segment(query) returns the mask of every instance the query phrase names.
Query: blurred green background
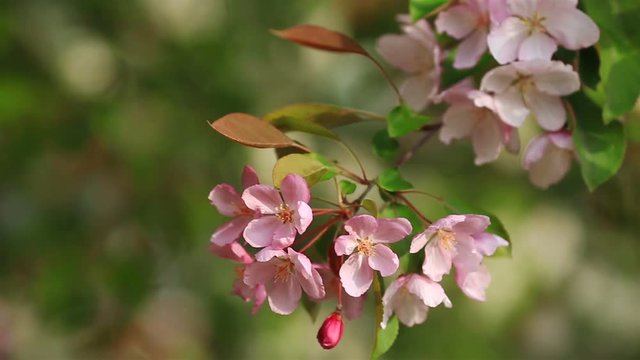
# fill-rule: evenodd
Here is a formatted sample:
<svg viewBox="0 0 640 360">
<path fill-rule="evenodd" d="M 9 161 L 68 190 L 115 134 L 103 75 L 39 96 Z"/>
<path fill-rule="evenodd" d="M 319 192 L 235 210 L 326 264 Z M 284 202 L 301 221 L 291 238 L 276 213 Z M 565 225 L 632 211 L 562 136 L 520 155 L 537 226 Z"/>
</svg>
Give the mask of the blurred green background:
<svg viewBox="0 0 640 360">
<path fill-rule="evenodd" d="M 361 319 L 347 323 L 343 341 L 333 352 L 320 349 L 314 337 L 322 319 L 313 324 L 302 309 L 285 318 L 271 313 L 266 306 L 253 318 L 249 306 L 230 294 L 235 265 L 215 258 L 207 250 L 209 236 L 224 220 L 208 202 L 207 194 L 217 182 L 238 184 L 243 163 L 253 164 L 267 184 L 275 157 L 270 150 L 248 150 L 216 134 L 206 123 L 234 110 L 260 115 L 288 103 L 316 101 L 387 113 L 395 99 L 375 69 L 361 57 L 327 54 L 299 48 L 269 35 L 267 30 L 311 22 L 352 34 L 372 51 L 376 37 L 386 32 L 398 32 L 393 15 L 406 10 L 406 2 L 387 0 L 138 0 L 132 1 L 8 0 L 0 9 L 0 359 L 64 359 L 111 358 L 134 359 L 330 359 L 367 359 L 373 335 L 372 303 Z M 576 165 L 566 180 L 546 192 L 535 189 L 529 183 L 517 157 L 505 155 L 489 166 L 473 167 L 471 146 L 463 142 L 447 147 L 433 140 L 406 166 L 407 177 L 420 189 L 492 210 L 503 219 L 513 238 L 513 258 L 488 259 L 493 278 L 486 304 L 469 300 L 449 281 L 445 286 L 455 308 L 432 310 L 425 325 L 402 329 L 397 342 L 385 359 L 587 358 L 639 359 L 640 350 L 640 146 L 630 143 L 621 173 L 591 195 L 585 190 Z M 372 154 L 369 138 L 381 125 L 361 124 L 340 130 L 375 174 L 384 165 Z M 345 154 L 314 138 L 297 137 L 309 145 L 350 164 Z M 416 198 L 420 207 L 433 217 L 442 214 L 436 205 Z M 330 303 L 321 310 L 320 318 L 333 311 Z M 532 128 L 523 130 L 524 140 L 534 135 Z"/>
</svg>

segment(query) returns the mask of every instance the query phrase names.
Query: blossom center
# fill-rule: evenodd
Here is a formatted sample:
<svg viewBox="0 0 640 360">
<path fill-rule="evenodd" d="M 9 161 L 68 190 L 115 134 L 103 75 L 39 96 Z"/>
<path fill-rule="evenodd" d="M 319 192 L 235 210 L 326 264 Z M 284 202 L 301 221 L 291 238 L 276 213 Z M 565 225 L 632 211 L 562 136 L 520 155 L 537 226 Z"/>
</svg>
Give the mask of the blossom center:
<svg viewBox="0 0 640 360">
<path fill-rule="evenodd" d="M 543 32 L 547 31 L 543 23 L 546 19 L 547 18 L 540 16 L 537 12 L 535 13 L 534 13 L 532 17 L 522 19 L 526 26 L 527 26 L 529 34 L 530 35 L 535 32 Z"/>
<path fill-rule="evenodd" d="M 288 259 L 282 259 L 278 265 L 276 265 L 276 269 L 274 277 L 274 282 L 287 282 L 292 274 L 294 269 L 293 263 Z"/>
<path fill-rule="evenodd" d="M 357 252 L 367 256 L 372 256 L 374 253 L 373 244 L 371 240 L 367 237 L 363 239 L 358 239 L 357 242 L 356 250 Z"/>
<path fill-rule="evenodd" d="M 455 235 L 455 234 L 452 230 L 448 229 L 438 229 L 437 234 L 439 241 L 440 246 L 446 250 L 450 251 L 454 249 L 455 249 L 457 242 Z"/>
<path fill-rule="evenodd" d="M 292 223 L 293 221 L 294 210 L 291 210 L 288 205 L 283 203 L 276 209 L 276 213 L 275 215 L 278 220 L 282 223 L 284 224 L 288 223 Z"/>
</svg>

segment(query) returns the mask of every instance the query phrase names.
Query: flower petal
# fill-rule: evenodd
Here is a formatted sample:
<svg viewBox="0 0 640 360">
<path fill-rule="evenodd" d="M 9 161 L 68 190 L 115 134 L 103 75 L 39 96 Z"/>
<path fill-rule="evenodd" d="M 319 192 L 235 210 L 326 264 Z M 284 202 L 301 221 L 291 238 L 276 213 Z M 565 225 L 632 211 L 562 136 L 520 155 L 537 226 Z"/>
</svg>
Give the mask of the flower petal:
<svg viewBox="0 0 640 360">
<path fill-rule="evenodd" d="M 402 298 L 398 297 L 394 300 L 394 311 L 400 322 L 406 326 L 411 327 L 415 325 L 420 324 L 427 320 L 428 307 L 422 303 L 422 301 L 415 296 L 407 296 Z"/>
<path fill-rule="evenodd" d="M 366 256 L 359 254 L 352 254 L 342 266 L 339 273 L 343 287 L 348 294 L 355 297 L 361 296 L 363 294 L 369 289 L 373 281 L 373 271 L 369 265 Z"/>
<path fill-rule="evenodd" d="M 411 233 L 412 229 L 411 223 L 406 218 L 395 218 L 391 219 L 377 219 L 377 228 L 372 237 L 373 243 L 394 243 L 403 239 Z"/>
<path fill-rule="evenodd" d="M 450 106 L 443 115 L 443 125 L 440 131 L 439 138 L 444 144 L 448 144 L 455 139 L 461 139 L 470 135 L 477 120 L 477 108 L 469 102 Z"/>
<path fill-rule="evenodd" d="M 410 253 L 415 253 L 424 248 L 428 241 L 434 234 L 434 230 L 430 228 L 419 234 L 413 238 L 410 247 Z"/>
<path fill-rule="evenodd" d="M 509 244 L 506 240 L 499 236 L 494 234 L 484 232 L 479 234 L 473 235 L 473 239 L 475 244 L 475 248 L 484 256 L 489 256 L 493 255 L 498 247 L 508 246 Z"/>
<path fill-rule="evenodd" d="M 444 252 L 438 244 L 438 241 L 430 241 L 425 248 L 425 257 L 422 269 L 424 274 L 434 281 L 438 282 L 442 280 L 442 276 L 449 273 L 452 265 L 452 255 L 448 252 Z"/>
<path fill-rule="evenodd" d="M 453 67 L 457 69 L 465 69 L 470 68 L 476 65 L 482 55 L 487 49 L 487 34 L 485 29 L 478 29 L 459 44 Z"/>
<path fill-rule="evenodd" d="M 542 71 L 533 75 L 532 79 L 537 89 L 550 95 L 562 96 L 571 94 L 579 90 L 580 86 L 580 80 L 578 75 L 571 66 L 558 61 L 553 61 L 546 65 L 544 71 Z"/>
<path fill-rule="evenodd" d="M 282 224 L 275 216 L 266 216 L 264 217 L 252 220 L 245 228 L 243 234 L 244 239 L 252 246 L 257 248 L 269 246 L 273 243 L 275 230 Z"/>
<path fill-rule="evenodd" d="M 456 275 L 456 282 L 465 295 L 473 299 L 480 301 L 485 301 L 486 297 L 485 292 L 491 281 L 491 277 L 485 266 L 480 266 L 474 271 L 470 272 L 457 270 Z"/>
<path fill-rule="evenodd" d="M 518 56 L 519 60 L 525 60 L 540 59 L 549 60 L 553 54 L 557 49 L 557 45 L 555 41 L 544 33 L 535 30 L 531 35 L 524 39 L 519 49 Z"/>
<path fill-rule="evenodd" d="M 362 215 L 358 215 L 353 217 L 346 222 L 345 223 L 344 228 L 349 234 L 356 235 L 362 239 L 371 236 L 377 231 L 378 223 L 375 218 L 370 215 L 364 214 Z"/>
<path fill-rule="evenodd" d="M 385 245 L 381 244 L 373 245 L 373 254 L 368 257 L 368 262 L 370 267 L 375 270 L 379 271 L 382 276 L 385 277 L 389 276 L 396 272 L 399 266 L 399 261 L 398 257 L 390 248 Z"/>
<path fill-rule="evenodd" d="M 210 241 L 215 244 L 219 246 L 223 246 L 231 243 L 239 238 L 250 221 L 253 219 L 249 217 L 237 217 L 224 224 L 217 229 L 211 237 Z"/>
<path fill-rule="evenodd" d="M 295 213 L 294 211 L 293 219 L 295 227 L 299 234 L 304 233 L 313 220 L 313 213 L 311 207 L 305 202 L 299 201 L 296 206 Z"/>
<path fill-rule="evenodd" d="M 472 144 L 476 155 L 474 163 L 479 166 L 496 160 L 499 156 L 502 148 L 502 130 L 499 123 L 490 116 L 485 116 L 483 120 L 476 123 L 472 135 Z"/>
<path fill-rule="evenodd" d="M 251 255 L 245 250 L 243 246 L 236 242 L 231 243 L 223 246 L 216 245 L 215 243 L 210 244 L 209 249 L 212 253 L 220 257 L 245 264 L 249 264 L 253 262 Z"/>
<path fill-rule="evenodd" d="M 263 214 L 273 214 L 277 212 L 277 208 L 282 204 L 282 199 L 278 191 L 271 186 L 258 184 L 245 189 L 242 195 L 242 198 L 249 209 L 256 210 Z"/>
<path fill-rule="evenodd" d="M 549 131 L 553 131 L 561 129 L 564 125 L 566 120 L 566 113 L 564 107 L 560 98 L 556 96 L 551 95 L 532 89 L 525 94 L 526 102 L 535 116 L 538 123 L 542 128 Z"/>
<path fill-rule="evenodd" d="M 348 255 L 352 254 L 355 249 L 357 245 L 357 235 L 343 235 L 338 237 L 335 241 L 334 249 L 337 255 L 341 256 L 342 255 Z"/>
<path fill-rule="evenodd" d="M 276 257 L 280 257 L 285 255 L 286 253 L 281 249 L 277 249 L 270 246 L 269 246 L 262 249 L 255 254 L 255 257 L 258 262 L 267 262 L 273 258 Z"/>
<path fill-rule="evenodd" d="M 452 306 L 451 302 L 444 292 L 444 290 L 440 284 L 431 280 L 424 276 L 418 274 L 410 275 L 410 278 L 406 285 L 408 291 L 418 297 L 426 306 L 435 307 L 443 303 L 444 303 L 447 308 Z"/>
<path fill-rule="evenodd" d="M 562 9 L 554 9 L 554 11 L 545 12 L 544 16 L 546 17 L 545 26 L 546 30 L 564 47 L 571 50 L 575 50 L 593 45 L 599 40 L 600 34 L 598 27 L 589 16 L 577 9 L 573 8 L 566 8 Z"/>
<path fill-rule="evenodd" d="M 280 223 L 275 229 L 273 235 L 273 241 L 271 245 L 275 249 L 284 249 L 292 245 L 295 240 L 296 230 L 293 224 L 289 223 L 284 224 Z"/>
<path fill-rule="evenodd" d="M 487 39 L 488 46 L 491 53 L 500 64 L 505 64 L 514 61 L 517 57 L 520 45 L 524 41 L 528 34 L 528 29 L 522 20 L 515 17 L 509 17 L 503 21 L 499 26 L 491 31 L 488 36 Z"/>
<path fill-rule="evenodd" d="M 529 178 L 532 183 L 537 186 L 544 189 L 548 188 L 549 186 L 558 182 L 567 174 L 571 166 L 572 155 L 569 151 L 552 146 L 548 146 L 540 159 L 529 166 Z"/>
<path fill-rule="evenodd" d="M 447 10 L 440 13 L 435 22 L 436 29 L 440 33 L 446 33 L 456 39 L 461 39 L 468 35 L 477 28 L 478 22 L 480 14 L 475 13 L 471 7 L 463 5 L 458 5 L 452 7 Z"/>
<path fill-rule="evenodd" d="M 433 100 L 437 92 L 437 82 L 434 78 L 434 75 L 429 72 L 425 72 L 425 73 L 407 78 L 400 88 L 400 93 L 407 104 L 416 111 L 421 111 Z"/>
<path fill-rule="evenodd" d="M 297 206 L 298 202 L 302 202 L 307 203 L 310 201 L 310 191 L 308 185 L 304 179 L 304 178 L 299 175 L 295 174 L 288 174 L 281 182 L 280 188 L 284 201 L 289 207 L 294 208 Z"/>
<path fill-rule="evenodd" d="M 518 73 L 514 67 L 510 65 L 506 65 L 495 68 L 485 74 L 481 81 L 481 90 L 493 92 L 497 93 L 501 93 L 507 90 L 519 77 Z"/>
<path fill-rule="evenodd" d="M 457 222 L 456 224 L 452 226 L 453 231 L 457 234 L 466 234 L 471 235 L 479 233 L 484 232 L 486 228 L 490 225 L 490 218 L 484 215 L 468 214 L 466 215 L 460 215 L 464 217 L 462 221 Z"/>
<path fill-rule="evenodd" d="M 272 261 L 268 262 L 255 262 L 246 266 L 243 279 L 244 283 L 249 286 L 255 286 L 259 284 L 265 284 L 271 281 L 275 274 L 275 267 Z"/>
<path fill-rule="evenodd" d="M 381 328 L 385 329 L 388 321 L 391 316 L 393 312 L 393 302 L 396 294 L 405 284 L 409 277 L 407 276 L 401 276 L 394 280 L 385 291 L 382 299 L 383 309 L 383 315 L 381 323 Z"/>
<path fill-rule="evenodd" d="M 285 281 L 276 281 L 268 291 L 268 299 L 271 310 L 277 314 L 286 315 L 290 314 L 297 308 L 302 292 L 300 284 L 296 281 L 295 277 L 291 277 Z"/>
<path fill-rule="evenodd" d="M 517 128 L 523 124 L 530 113 L 530 110 L 525 105 L 522 93 L 515 87 L 511 87 L 507 91 L 495 95 L 494 98 L 497 112 L 502 120 L 509 125 Z"/>
<path fill-rule="evenodd" d="M 230 217 L 236 216 L 241 213 L 245 206 L 241 197 L 231 185 L 227 184 L 219 184 L 213 188 L 208 197 L 212 205 L 214 205 L 221 214 Z"/>
<path fill-rule="evenodd" d="M 258 176 L 256 172 L 253 167 L 246 165 L 243 170 L 242 176 L 242 180 L 243 188 L 245 189 L 251 186 L 259 184 L 259 181 Z"/>
<path fill-rule="evenodd" d="M 423 69 L 423 60 L 425 56 L 424 52 L 424 48 L 418 41 L 407 35 L 388 34 L 390 35 L 384 35 L 378 39 L 376 46 L 377 51 L 387 62 L 408 74 L 415 74 L 419 72 Z"/>
</svg>

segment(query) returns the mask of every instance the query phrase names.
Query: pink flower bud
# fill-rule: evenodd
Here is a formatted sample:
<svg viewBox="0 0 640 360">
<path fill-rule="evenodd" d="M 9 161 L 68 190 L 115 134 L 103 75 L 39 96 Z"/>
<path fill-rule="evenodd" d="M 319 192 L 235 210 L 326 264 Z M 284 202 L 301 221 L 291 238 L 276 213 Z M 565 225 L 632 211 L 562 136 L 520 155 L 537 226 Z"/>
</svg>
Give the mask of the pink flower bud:
<svg viewBox="0 0 640 360">
<path fill-rule="evenodd" d="M 330 315 L 326 318 L 318 332 L 317 337 L 319 344 L 325 349 L 331 349 L 335 347 L 340 342 L 343 332 L 343 322 L 342 317 L 340 311 L 335 311 Z"/>
</svg>

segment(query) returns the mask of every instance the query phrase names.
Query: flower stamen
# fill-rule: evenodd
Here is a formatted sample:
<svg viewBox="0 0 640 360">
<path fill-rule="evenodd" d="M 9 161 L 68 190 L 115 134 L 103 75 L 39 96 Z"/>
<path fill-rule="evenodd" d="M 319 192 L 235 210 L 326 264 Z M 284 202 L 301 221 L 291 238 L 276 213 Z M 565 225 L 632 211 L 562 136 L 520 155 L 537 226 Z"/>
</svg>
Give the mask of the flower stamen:
<svg viewBox="0 0 640 360">
<path fill-rule="evenodd" d="M 288 223 L 292 223 L 293 221 L 294 210 L 291 210 L 288 205 L 283 203 L 275 210 L 277 210 L 275 215 L 278 220 L 282 223 L 284 224 Z"/>
</svg>

